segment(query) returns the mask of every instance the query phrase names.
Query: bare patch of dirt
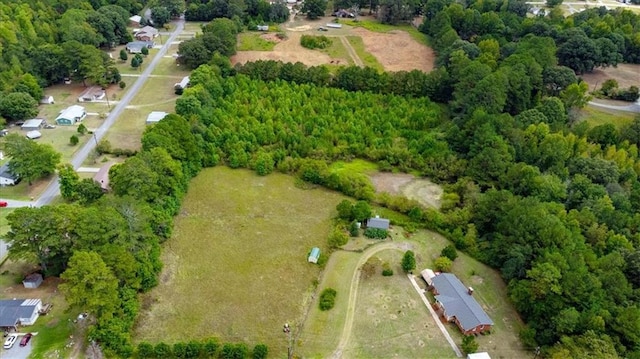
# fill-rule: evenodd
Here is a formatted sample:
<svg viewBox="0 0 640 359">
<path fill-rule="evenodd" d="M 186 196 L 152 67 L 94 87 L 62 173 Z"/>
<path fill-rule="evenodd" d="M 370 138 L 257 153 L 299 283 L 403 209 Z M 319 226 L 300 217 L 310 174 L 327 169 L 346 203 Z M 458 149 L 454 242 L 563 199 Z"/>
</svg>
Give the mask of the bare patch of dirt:
<svg viewBox="0 0 640 359">
<path fill-rule="evenodd" d="M 284 40 L 282 39 L 275 33 L 266 33 L 259 36 L 264 40 L 276 43 L 279 43 Z"/>
<path fill-rule="evenodd" d="M 589 91 L 598 90 L 607 79 L 615 79 L 618 83 L 620 88 L 627 88 L 631 86 L 640 86 L 640 65 L 636 64 L 620 64 L 616 67 L 600 68 L 595 69 L 592 73 L 580 75 L 580 77 L 589 84 Z"/>
<path fill-rule="evenodd" d="M 288 33 L 289 37 L 285 40 L 281 40 L 272 51 L 240 51 L 230 59 L 233 65 L 239 63 L 243 64 L 247 62 L 261 60 L 271 60 L 296 63 L 300 62 L 308 66 L 315 66 L 332 63 L 337 60 L 343 62 L 348 63 L 347 59 L 335 59 L 326 54 L 316 50 L 311 50 L 304 48 L 300 45 L 301 33 Z"/>
<path fill-rule="evenodd" d="M 436 184 L 426 179 L 419 179 L 412 175 L 403 173 L 395 173 L 381 172 L 370 176 L 371 182 L 378 193 L 386 192 L 393 195 L 402 195 L 409 199 L 415 200 L 425 206 L 439 209 L 441 204 L 441 199 L 443 192 L 442 188 Z"/>
<path fill-rule="evenodd" d="M 436 55 L 432 49 L 417 42 L 406 31 L 396 30 L 386 33 L 373 32 L 362 28 L 356 28 L 351 31 L 361 37 L 365 46 L 366 50 L 377 58 L 387 71 L 408 71 L 416 69 L 425 72 L 430 72 L 434 67 Z"/>
</svg>

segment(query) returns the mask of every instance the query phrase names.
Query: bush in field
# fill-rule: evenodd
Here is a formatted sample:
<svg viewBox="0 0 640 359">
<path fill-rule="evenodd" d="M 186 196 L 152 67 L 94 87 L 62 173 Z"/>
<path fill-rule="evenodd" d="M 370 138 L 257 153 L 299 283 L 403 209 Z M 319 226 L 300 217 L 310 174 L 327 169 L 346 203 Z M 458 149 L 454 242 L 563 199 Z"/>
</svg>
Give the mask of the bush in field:
<svg viewBox="0 0 640 359">
<path fill-rule="evenodd" d="M 219 348 L 219 345 L 217 340 L 213 338 L 208 338 L 210 339 L 205 340 L 203 344 L 203 351 L 205 356 L 209 357 L 213 357 L 216 355 Z"/>
<path fill-rule="evenodd" d="M 186 353 L 186 346 L 184 343 L 180 342 L 173 344 L 173 353 L 176 358 L 187 358 Z"/>
<path fill-rule="evenodd" d="M 388 263 L 384 263 L 383 266 L 382 275 L 385 276 L 392 276 L 394 273 L 389 264 Z"/>
<path fill-rule="evenodd" d="M 307 35 L 302 35 L 300 42 L 303 47 L 310 49 L 324 49 L 328 47 L 332 44 L 332 40 L 324 35 L 319 36 Z"/>
<path fill-rule="evenodd" d="M 451 269 L 453 263 L 452 262 L 449 258 L 445 257 L 440 257 L 435 260 L 434 265 L 435 269 L 438 271 L 445 272 L 449 272 Z"/>
<path fill-rule="evenodd" d="M 154 348 L 155 356 L 158 358 L 165 358 L 170 357 L 172 356 L 172 352 L 171 347 L 167 344 L 163 342 L 156 344 Z"/>
<path fill-rule="evenodd" d="M 203 352 L 203 343 L 199 341 L 194 340 L 190 340 L 186 345 L 185 352 L 185 358 L 196 358 L 200 357 L 202 352 Z"/>
<path fill-rule="evenodd" d="M 383 239 L 387 238 L 388 234 L 387 230 L 375 228 L 367 228 L 364 233 L 365 236 L 369 238 L 376 239 Z"/>
<path fill-rule="evenodd" d="M 223 359 L 242 359 L 247 358 L 249 351 L 247 345 L 243 343 L 235 344 L 229 343 L 225 343 L 223 346 L 220 357 Z"/>
<path fill-rule="evenodd" d="M 441 257 L 446 257 L 450 259 L 452 261 L 454 261 L 458 256 L 456 249 L 454 245 L 451 244 L 447 246 L 441 251 Z"/>
<path fill-rule="evenodd" d="M 140 358 L 156 358 L 155 353 L 153 345 L 147 342 L 142 342 L 138 344 L 137 349 L 137 357 Z"/>
<path fill-rule="evenodd" d="M 359 229 L 358 222 L 356 221 L 352 221 L 349 227 L 349 232 L 351 237 L 358 237 L 359 235 Z"/>
<path fill-rule="evenodd" d="M 471 353 L 475 353 L 478 349 L 478 344 L 476 341 L 475 337 L 473 335 L 469 335 L 464 337 L 462 342 L 461 349 L 462 349 L 464 353 L 470 354 Z"/>
<path fill-rule="evenodd" d="M 337 248 L 342 246 L 348 243 L 349 237 L 345 234 L 343 230 L 337 227 L 336 227 L 328 239 L 328 244 L 330 248 Z"/>
<path fill-rule="evenodd" d="M 414 252 L 410 250 L 407 250 L 403 256 L 401 266 L 402 264 L 402 267 L 405 272 L 409 272 L 413 271 L 416 267 L 416 263 L 415 256 Z"/>
<path fill-rule="evenodd" d="M 78 144 L 79 143 L 79 139 L 77 135 L 76 136 L 75 134 L 71 136 L 69 142 L 71 146 L 74 146 Z"/>
<path fill-rule="evenodd" d="M 253 352 L 253 359 L 266 359 L 268 354 L 268 347 L 264 344 L 258 344 L 254 347 Z"/>
<path fill-rule="evenodd" d="M 334 289 L 330 288 L 325 288 L 322 292 L 320 296 L 320 300 L 319 305 L 320 310 L 325 311 L 332 309 L 335 303 L 335 298 L 337 294 L 337 293 Z"/>
</svg>

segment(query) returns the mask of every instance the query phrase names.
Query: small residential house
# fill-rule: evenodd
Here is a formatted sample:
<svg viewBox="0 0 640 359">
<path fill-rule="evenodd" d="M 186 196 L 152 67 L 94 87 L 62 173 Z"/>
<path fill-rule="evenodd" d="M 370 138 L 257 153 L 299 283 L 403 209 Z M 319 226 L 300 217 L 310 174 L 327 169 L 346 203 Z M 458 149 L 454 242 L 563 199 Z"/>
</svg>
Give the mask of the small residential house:
<svg viewBox="0 0 640 359">
<path fill-rule="evenodd" d="M 99 100 L 102 100 L 106 95 L 106 91 L 100 87 L 96 86 L 94 86 L 87 88 L 78 98 L 78 102 L 91 102 Z"/>
<path fill-rule="evenodd" d="M 109 171 L 114 164 L 115 163 L 109 163 L 104 165 L 103 165 L 95 175 L 94 174 L 93 180 L 99 184 L 104 192 L 108 192 L 110 190 L 109 183 Z"/>
<path fill-rule="evenodd" d="M 40 129 L 44 126 L 45 122 L 43 119 L 31 119 L 26 121 L 25 121 L 23 125 L 21 126 L 21 130 L 26 131 L 36 131 Z"/>
<path fill-rule="evenodd" d="M 333 16 L 335 16 L 339 18 L 355 18 L 355 14 L 353 12 L 345 10 L 346 9 L 340 9 L 333 13 Z"/>
<path fill-rule="evenodd" d="M 390 220 L 388 219 L 376 217 L 374 218 L 370 218 L 367 222 L 367 228 L 372 228 L 379 229 L 388 230 L 390 226 Z"/>
<path fill-rule="evenodd" d="M 183 90 L 187 88 L 190 84 L 190 80 L 189 76 L 185 76 L 181 81 L 181 82 L 175 84 L 174 87 L 175 89 L 179 89 Z"/>
<path fill-rule="evenodd" d="M 491 358 L 487 352 L 477 352 L 479 353 L 475 353 L 467 354 L 467 359 L 491 359 Z"/>
<path fill-rule="evenodd" d="M 326 27 L 331 28 L 342 28 L 342 24 L 336 23 L 328 23 L 327 22 Z"/>
<path fill-rule="evenodd" d="M 460 280 L 454 275 L 450 273 L 442 273 L 432 278 L 432 284 L 431 289 L 435 297 L 439 313 L 446 320 L 450 322 L 454 322 L 465 335 L 476 334 L 491 330 L 494 323 L 488 316 L 473 296 L 473 288 L 464 286 Z"/>
<path fill-rule="evenodd" d="M 142 20 L 142 17 L 139 15 L 134 15 L 129 18 L 131 28 L 132 27 L 139 27 Z"/>
<path fill-rule="evenodd" d="M 257 30 L 260 31 L 269 31 L 269 25 L 257 25 Z"/>
<path fill-rule="evenodd" d="M 46 95 L 42 97 L 40 101 L 40 104 L 55 104 L 54 97 L 50 95 L 46 96 Z"/>
<path fill-rule="evenodd" d="M 42 135 L 40 131 L 34 130 L 35 131 L 30 131 L 26 133 L 26 137 L 31 140 L 34 140 L 39 138 L 43 136 Z"/>
<path fill-rule="evenodd" d="M 151 48 L 155 45 L 155 42 L 151 41 L 135 41 L 127 43 L 125 47 L 126 51 L 132 54 L 142 53 L 142 48 L 146 47 L 146 48 L 150 49 Z"/>
<path fill-rule="evenodd" d="M 34 289 L 39 287 L 43 281 L 43 276 L 39 273 L 32 273 L 25 277 L 23 281 L 24 288 L 27 288 Z"/>
<path fill-rule="evenodd" d="M 313 263 L 317 263 L 320 257 L 320 250 L 318 247 L 314 247 L 311 251 L 308 258 L 308 262 Z"/>
<path fill-rule="evenodd" d="M 72 125 L 83 120 L 86 116 L 86 112 L 84 106 L 73 105 L 60 112 L 58 116 L 55 121 L 57 125 Z"/>
<path fill-rule="evenodd" d="M 33 325 L 39 316 L 39 312 L 42 307 L 42 303 L 40 299 L 12 299 L 8 300 L 0 300 L 0 329 L 10 330 L 16 330 L 19 325 L 24 326 L 29 325 Z"/>
<path fill-rule="evenodd" d="M 148 116 L 146 120 L 146 124 L 148 125 L 157 123 L 168 115 L 168 113 L 160 111 L 152 111 Z"/>
<path fill-rule="evenodd" d="M 17 184 L 19 181 L 18 176 L 17 176 L 10 171 L 9 166 L 9 162 L 8 162 L 1 166 L 0 167 L 0 186 L 4 186 L 13 185 Z"/>
<path fill-rule="evenodd" d="M 142 41 L 151 41 L 157 37 L 159 33 L 157 29 L 156 29 L 151 26 L 145 26 L 135 33 L 134 36 L 137 40 Z"/>
</svg>

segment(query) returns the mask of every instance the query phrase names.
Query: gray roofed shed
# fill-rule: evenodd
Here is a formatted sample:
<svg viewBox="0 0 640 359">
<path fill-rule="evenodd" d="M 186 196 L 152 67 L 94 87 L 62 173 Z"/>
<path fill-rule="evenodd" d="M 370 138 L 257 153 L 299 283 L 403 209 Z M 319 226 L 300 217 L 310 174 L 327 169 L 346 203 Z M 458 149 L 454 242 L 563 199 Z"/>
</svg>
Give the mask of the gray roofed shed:
<svg viewBox="0 0 640 359">
<path fill-rule="evenodd" d="M 37 273 L 32 273 L 25 277 L 24 281 L 23 279 L 23 284 L 25 288 L 29 288 L 33 289 L 38 288 L 43 281 L 43 277 L 41 274 Z"/>
<path fill-rule="evenodd" d="M 389 219 L 381 218 L 370 218 L 367 223 L 367 228 L 374 228 L 379 229 L 388 230 L 390 225 L 390 221 Z"/>
<path fill-rule="evenodd" d="M 0 167 L 0 185 L 4 186 L 7 185 L 15 185 L 18 180 L 18 176 L 17 176 L 10 171 L 9 166 L 9 162 L 8 162 L 1 166 Z"/>
<path fill-rule="evenodd" d="M 493 321 L 488 316 L 473 296 L 469 294 L 468 289 L 456 276 L 450 273 L 443 273 L 432 278 L 433 285 L 438 294 L 435 296 L 436 300 L 442 304 L 448 316 L 456 318 L 464 331 L 470 330 L 480 325 L 493 325 Z"/>
</svg>

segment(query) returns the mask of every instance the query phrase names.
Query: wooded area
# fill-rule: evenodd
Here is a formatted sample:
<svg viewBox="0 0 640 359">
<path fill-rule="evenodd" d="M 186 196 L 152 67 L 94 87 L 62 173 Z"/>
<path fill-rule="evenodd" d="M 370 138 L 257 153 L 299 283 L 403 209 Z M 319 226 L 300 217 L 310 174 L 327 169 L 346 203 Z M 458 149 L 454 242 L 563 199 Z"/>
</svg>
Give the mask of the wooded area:
<svg viewBox="0 0 640 359">
<path fill-rule="evenodd" d="M 426 14 L 422 29 L 438 52 L 438 68 L 427 75 L 419 72 L 379 73 L 369 68 L 345 67 L 332 76 L 326 68 L 264 61 L 231 68 L 227 56 L 234 53 L 239 21 L 219 19 L 205 26 L 203 36 L 180 45 L 181 55 L 192 54 L 196 61 L 184 64 L 197 68 L 191 75 L 191 85 L 176 103 L 176 112 L 145 131 L 141 152 L 111 169 L 111 185 L 115 195 L 101 198 L 68 173 L 63 191 L 67 200 L 83 203 L 18 209 L 9 216 L 11 256 L 37 261 L 48 275 L 63 275 L 69 302 L 88 308 L 100 318 L 90 334 L 108 351 L 125 357 L 133 353 L 130 334 L 139 306 L 136 294 L 157 284 L 159 244 L 168 237 L 190 179 L 203 167 L 219 164 L 251 168 L 261 175 L 278 170 L 408 214 L 413 226 L 423 226 L 443 233 L 461 249 L 500 270 L 509 287 L 510 296 L 529 327 L 520 335 L 527 347 L 541 346 L 546 357 L 640 358 L 640 161 L 640 117 L 622 130 L 608 124 L 590 128 L 578 119 L 576 110 L 586 105 L 588 87 L 575 76 L 601 66 L 614 66 L 619 62 L 640 63 L 640 16 L 626 10 L 590 9 L 566 18 L 553 9 L 549 17 L 525 17 L 529 6 L 523 1 L 470 1 L 466 6 L 449 0 L 430 0 L 418 6 Z M 0 3 L 0 56 L 0 89 L 5 103 L 8 93 L 25 93 L 37 101 L 42 86 L 58 82 L 67 76 L 90 82 L 110 81 L 109 62 L 96 47 L 126 41 L 125 36 L 112 38 L 124 15 L 140 9 L 140 2 L 119 0 L 115 6 L 98 1 L 54 2 L 50 5 L 25 0 Z M 414 171 L 445 186 L 442 212 L 375 195 L 370 183 L 357 176 L 327 170 L 331 161 L 363 158 L 377 163 L 382 170 Z M 94 297 L 80 286 L 89 278 L 107 278 Z M 265 20 L 262 10 L 248 18 Z"/>
</svg>

